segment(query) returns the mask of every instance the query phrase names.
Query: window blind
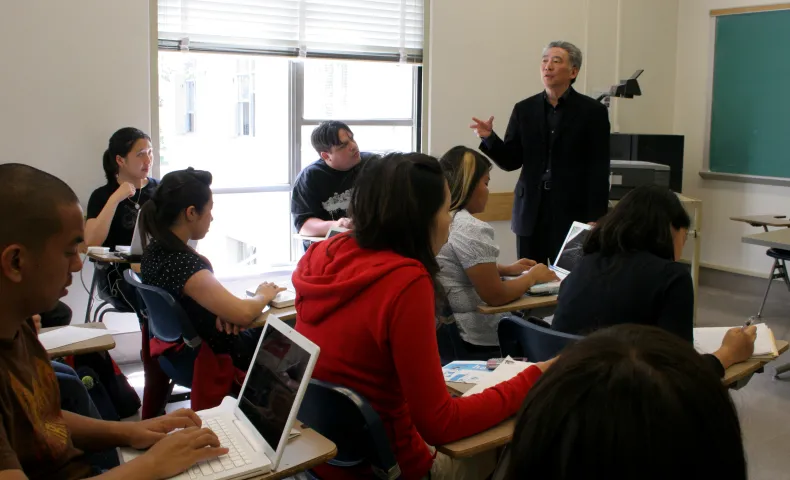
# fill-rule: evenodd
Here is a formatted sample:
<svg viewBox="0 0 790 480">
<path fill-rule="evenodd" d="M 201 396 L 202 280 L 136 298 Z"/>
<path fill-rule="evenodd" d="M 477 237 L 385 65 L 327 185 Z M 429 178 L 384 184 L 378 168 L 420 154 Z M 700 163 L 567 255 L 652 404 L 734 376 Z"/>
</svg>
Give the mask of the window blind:
<svg viewBox="0 0 790 480">
<path fill-rule="evenodd" d="M 364 58 L 418 62 L 422 60 L 423 36 L 424 0 L 158 0 L 158 24 L 160 49 L 177 48 L 201 51 L 221 51 L 254 52 L 266 54 L 339 58 Z"/>
</svg>

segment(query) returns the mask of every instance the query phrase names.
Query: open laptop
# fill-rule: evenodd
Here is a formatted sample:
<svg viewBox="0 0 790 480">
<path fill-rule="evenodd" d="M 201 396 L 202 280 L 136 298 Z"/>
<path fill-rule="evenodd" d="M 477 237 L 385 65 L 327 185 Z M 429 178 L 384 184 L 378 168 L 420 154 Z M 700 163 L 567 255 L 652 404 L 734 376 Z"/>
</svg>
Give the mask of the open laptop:
<svg viewBox="0 0 790 480">
<path fill-rule="evenodd" d="M 140 230 L 140 216 L 138 211 L 138 213 L 133 234 L 132 241 L 130 246 L 115 246 L 115 250 L 119 253 L 119 255 L 131 261 L 139 261 L 141 258 L 143 253 L 142 234 Z M 197 240 L 190 240 L 186 243 L 195 250 L 197 247 Z"/>
<path fill-rule="evenodd" d="M 554 295 L 558 293 L 561 282 L 567 277 L 583 255 L 583 245 L 592 227 L 586 224 L 578 222 L 574 222 L 571 226 L 557 257 L 554 262 L 554 264 L 549 267 L 557 276 L 560 280 L 541 284 L 537 284 L 530 288 L 529 293 L 535 295 Z"/>
<path fill-rule="evenodd" d="M 286 290 L 277 294 L 270 304 L 275 308 L 285 308 L 293 306 L 295 302 L 296 295 L 294 287 L 291 282 L 278 282 L 276 283 L 279 287 L 286 288 Z M 254 285 L 246 289 L 246 294 L 251 297 L 255 295 L 258 285 Z"/>
<path fill-rule="evenodd" d="M 178 479 L 234 480 L 263 475 L 277 468 L 284 452 L 320 351 L 316 345 L 278 319 L 270 317 L 265 325 L 252 362 L 237 400 L 226 397 L 221 406 L 213 409 L 197 412 L 203 422 L 203 426 L 212 429 L 219 437 L 221 445 L 230 449 L 228 454 L 193 465 L 185 472 L 173 478 Z M 128 462 L 142 453 L 136 450 L 122 449 L 123 462 Z"/>
</svg>

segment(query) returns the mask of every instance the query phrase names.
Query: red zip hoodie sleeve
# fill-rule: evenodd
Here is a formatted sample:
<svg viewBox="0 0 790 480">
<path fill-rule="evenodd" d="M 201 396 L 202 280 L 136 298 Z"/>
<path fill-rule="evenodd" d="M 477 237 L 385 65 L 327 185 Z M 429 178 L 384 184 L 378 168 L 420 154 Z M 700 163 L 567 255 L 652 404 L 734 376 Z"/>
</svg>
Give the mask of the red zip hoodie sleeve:
<svg viewBox="0 0 790 480">
<path fill-rule="evenodd" d="M 541 375 L 541 370 L 533 365 L 511 380 L 469 397 L 454 398 L 448 393 L 442 373 L 435 328 L 435 310 L 434 289 L 428 276 L 422 276 L 402 291 L 394 301 L 389 332 L 392 353 L 403 394 L 408 404 L 416 429 L 429 445 L 441 445 L 478 433 L 495 425 L 517 413 L 528 391 Z"/>
</svg>

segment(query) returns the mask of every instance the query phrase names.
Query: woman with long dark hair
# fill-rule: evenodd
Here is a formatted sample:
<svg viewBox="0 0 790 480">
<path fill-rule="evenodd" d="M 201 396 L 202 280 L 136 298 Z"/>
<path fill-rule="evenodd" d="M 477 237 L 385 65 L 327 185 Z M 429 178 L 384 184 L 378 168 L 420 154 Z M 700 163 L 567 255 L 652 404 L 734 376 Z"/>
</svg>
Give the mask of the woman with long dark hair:
<svg viewBox="0 0 790 480">
<path fill-rule="evenodd" d="M 241 299 L 232 294 L 215 278 L 210 261 L 187 244 L 191 240 L 200 240 L 208 233 L 212 219 L 213 198 L 211 190 L 212 176 L 209 172 L 189 169 L 170 172 L 165 175 L 151 200 L 142 209 L 140 218 L 141 232 L 145 246 L 141 264 L 141 275 L 144 283 L 165 289 L 179 301 L 203 341 L 207 342 L 215 354 L 230 354 L 237 369 L 247 370 L 260 337 L 261 328 L 246 330 L 278 292 L 285 290 L 267 282 L 261 284 L 253 297 Z"/>
<path fill-rule="evenodd" d="M 89 246 L 104 246 L 113 249 L 118 245 L 127 246 L 131 244 L 133 234 L 139 211 L 152 196 L 158 182 L 149 176 L 153 160 L 153 155 L 150 135 L 138 129 L 128 127 L 117 130 L 111 137 L 104 153 L 102 163 L 107 183 L 93 191 L 89 200 L 87 211 L 87 220 L 85 228 L 85 243 Z"/>
<path fill-rule="evenodd" d="M 693 339 L 694 294 L 692 281 L 688 268 L 679 263 L 690 224 L 690 218 L 674 192 L 665 187 L 645 186 L 630 191 L 591 231 L 584 245 L 584 255 L 572 272 L 561 284 L 558 305 L 551 327 L 567 333 L 587 334 L 604 327 L 629 323 L 655 326 L 675 334 L 690 343 Z M 746 359 L 741 352 L 732 352 L 723 348 L 707 358 L 722 377 L 729 365 Z"/>
<path fill-rule="evenodd" d="M 546 364 L 533 365 L 512 379 L 476 395 L 453 399 L 447 391 L 442 374 L 435 330 L 436 277 L 440 268 L 435 257 L 447 240 L 450 224 L 450 192 L 438 161 L 428 155 L 395 153 L 367 161 L 357 178 L 350 203 L 350 213 L 355 229 L 312 246 L 301 260 L 292 278 L 296 290 L 297 330 L 322 348 L 313 377 L 350 388 L 368 400 L 381 417 L 404 479 L 420 479 L 431 473 L 434 478 L 486 478 L 494 468 L 495 457 L 483 455 L 456 467 L 439 453 L 436 457 L 427 445 L 441 445 L 485 430 L 513 415 Z M 323 479 L 346 478 L 371 472 L 344 472 L 328 465 L 315 468 Z"/>
</svg>

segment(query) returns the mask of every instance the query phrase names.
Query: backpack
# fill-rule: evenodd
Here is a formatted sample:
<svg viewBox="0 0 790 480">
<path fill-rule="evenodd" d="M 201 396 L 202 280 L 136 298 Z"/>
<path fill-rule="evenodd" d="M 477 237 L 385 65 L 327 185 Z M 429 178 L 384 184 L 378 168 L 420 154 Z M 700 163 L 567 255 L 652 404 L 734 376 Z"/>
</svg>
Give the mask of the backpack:
<svg viewBox="0 0 790 480">
<path fill-rule="evenodd" d="M 142 405 L 139 397 L 117 365 L 107 352 L 92 353 L 66 357 L 64 361 L 77 371 L 81 378 L 92 377 L 93 388 L 88 389 L 94 402 L 105 420 L 130 417 L 136 414 Z M 108 407 L 107 397 L 116 414 L 114 416 Z M 104 388 L 96 388 L 97 384 Z M 105 418 L 105 412 L 109 417 Z"/>
</svg>

